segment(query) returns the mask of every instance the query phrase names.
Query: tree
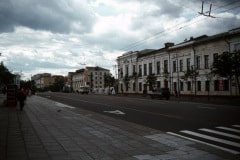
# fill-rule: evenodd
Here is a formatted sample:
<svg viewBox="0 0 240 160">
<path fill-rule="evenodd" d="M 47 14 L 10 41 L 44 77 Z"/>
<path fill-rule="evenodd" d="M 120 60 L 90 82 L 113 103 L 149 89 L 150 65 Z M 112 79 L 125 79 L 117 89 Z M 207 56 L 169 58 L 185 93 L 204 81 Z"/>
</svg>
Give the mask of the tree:
<svg viewBox="0 0 240 160">
<path fill-rule="evenodd" d="M 114 86 L 115 80 L 115 78 L 110 74 L 106 74 L 105 72 L 104 77 L 104 85 L 105 89 L 108 85 L 109 88 L 107 89 L 109 90 L 108 92 L 110 95 L 110 87 L 113 86 Z"/>
<path fill-rule="evenodd" d="M 191 83 L 192 85 L 191 90 L 192 92 L 193 84 L 194 81 L 195 85 L 195 96 L 196 94 L 196 79 L 199 75 L 199 73 L 194 67 L 193 65 L 192 67 L 185 72 L 184 71 L 184 76 L 183 74 L 182 79 L 186 80 L 185 81 L 189 78 L 191 79 Z"/>
<path fill-rule="evenodd" d="M 4 66 L 3 62 L 1 62 L 0 67 L 0 83 L 2 83 L 6 85 L 7 84 L 13 83 L 13 80 L 15 75 L 9 72 L 9 70 Z"/>
<path fill-rule="evenodd" d="M 108 87 L 114 86 L 115 80 L 115 78 L 110 74 L 104 74 L 104 87 L 110 86 Z"/>
<path fill-rule="evenodd" d="M 155 74 L 151 74 L 147 76 L 146 81 L 150 88 L 150 90 L 153 90 L 155 83 L 156 85 L 157 76 L 156 78 Z"/>
<path fill-rule="evenodd" d="M 224 53 L 217 56 L 213 64 L 212 71 L 212 73 L 218 75 L 222 77 L 226 77 L 227 79 L 231 81 L 233 78 L 234 77 L 235 77 L 237 84 L 237 86 L 240 94 L 240 84 L 239 80 L 240 72 L 240 51 L 236 51 L 232 53 L 226 52 L 224 52 Z"/>
</svg>

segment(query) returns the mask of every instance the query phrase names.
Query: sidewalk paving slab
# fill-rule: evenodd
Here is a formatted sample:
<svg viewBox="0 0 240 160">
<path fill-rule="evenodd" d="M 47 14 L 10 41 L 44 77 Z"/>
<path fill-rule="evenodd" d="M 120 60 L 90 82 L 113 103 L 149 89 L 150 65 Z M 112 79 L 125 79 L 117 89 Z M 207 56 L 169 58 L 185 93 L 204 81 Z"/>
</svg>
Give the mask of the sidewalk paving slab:
<svg viewBox="0 0 240 160">
<path fill-rule="evenodd" d="M 0 107 L 0 159 L 3 160 L 56 160 L 132 160 L 176 160 L 180 159 L 185 160 L 215 160 L 236 159 L 240 158 L 226 153 L 219 154 L 219 151 L 200 144 L 173 136 L 160 131 L 136 124 L 128 122 L 78 108 L 73 108 L 61 107 L 51 100 L 36 96 L 28 97 L 23 112 L 14 107 L 10 108 L 4 107 Z M 212 152 L 208 152 L 208 148 Z"/>
</svg>

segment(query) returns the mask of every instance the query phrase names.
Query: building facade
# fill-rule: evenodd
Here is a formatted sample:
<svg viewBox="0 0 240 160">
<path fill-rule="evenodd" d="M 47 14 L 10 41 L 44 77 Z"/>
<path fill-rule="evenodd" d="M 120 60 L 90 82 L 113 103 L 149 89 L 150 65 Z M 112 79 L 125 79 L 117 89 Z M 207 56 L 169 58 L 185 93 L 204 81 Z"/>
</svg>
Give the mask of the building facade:
<svg viewBox="0 0 240 160">
<path fill-rule="evenodd" d="M 37 74 L 31 77 L 31 80 L 33 80 L 37 89 L 44 89 L 52 85 L 57 81 L 61 80 L 64 81 L 64 77 L 59 75 L 53 75 L 53 76 L 49 73 L 45 73 L 41 74 Z"/>
<path fill-rule="evenodd" d="M 72 87 L 74 92 L 75 92 L 79 91 L 81 86 L 86 86 L 90 87 L 91 91 L 94 92 L 98 93 L 102 93 L 105 87 L 104 80 L 104 75 L 106 74 L 110 74 L 110 71 L 101 67 L 95 66 L 97 67 L 87 67 L 84 69 L 77 70 L 76 72 L 72 74 Z"/>
<path fill-rule="evenodd" d="M 179 94 L 192 95 L 192 94 L 199 95 L 239 95 L 236 84 L 234 80 L 230 82 L 226 77 L 221 77 L 211 74 L 211 68 L 216 56 L 225 52 L 229 52 L 231 53 L 240 49 L 240 28 L 237 29 L 211 36 L 204 35 L 196 38 L 191 37 L 190 39 L 176 45 L 172 43 L 166 43 L 164 48 L 156 50 L 149 50 L 147 49 L 142 51 L 128 52 L 117 58 L 118 67 L 119 92 L 130 93 L 143 93 L 143 90 L 150 94 L 154 89 L 159 88 L 168 87 L 173 94 L 175 91 Z M 154 74 L 156 77 L 156 82 L 152 88 L 147 82 L 147 77 Z M 192 77 L 185 77 L 185 73 L 190 70 L 199 73 Z"/>
</svg>

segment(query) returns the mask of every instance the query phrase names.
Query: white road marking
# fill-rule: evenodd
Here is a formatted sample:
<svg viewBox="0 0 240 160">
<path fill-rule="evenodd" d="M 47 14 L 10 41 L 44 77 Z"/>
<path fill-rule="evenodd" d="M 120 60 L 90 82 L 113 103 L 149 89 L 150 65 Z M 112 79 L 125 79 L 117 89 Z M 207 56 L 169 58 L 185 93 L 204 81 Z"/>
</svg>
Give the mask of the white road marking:
<svg viewBox="0 0 240 160">
<path fill-rule="evenodd" d="M 240 133 L 240 130 L 226 127 L 216 127 L 216 128 L 230 131 Z"/>
<path fill-rule="evenodd" d="M 231 125 L 234 127 L 240 128 L 240 125 Z"/>
<path fill-rule="evenodd" d="M 211 133 L 214 133 L 215 134 L 224 136 L 237 139 L 240 139 L 240 136 L 235 135 L 231 134 L 218 131 L 210 129 L 202 128 L 203 129 L 199 129 L 199 130 Z"/>
<path fill-rule="evenodd" d="M 121 115 L 124 115 L 125 113 L 121 111 L 117 110 L 113 110 L 115 111 L 105 111 L 103 112 L 109 113 Z"/>
<path fill-rule="evenodd" d="M 76 108 L 68 105 L 67 105 L 57 102 L 56 103 L 55 102 L 56 106 L 60 107 L 71 108 L 69 109 L 73 109 Z"/>
<path fill-rule="evenodd" d="M 210 140 L 217 142 L 223 143 L 229 145 L 237 147 L 240 147 L 240 144 L 235 142 L 230 141 L 218 138 L 206 135 L 194 132 L 186 130 L 182 130 L 184 131 L 179 131 L 183 133 L 184 133 L 198 137 Z"/>
<path fill-rule="evenodd" d="M 213 107 L 205 107 L 199 106 L 201 107 L 197 107 L 201 109 L 206 109 L 215 110 L 217 108 Z"/>
<path fill-rule="evenodd" d="M 191 138 L 180 135 L 172 132 L 167 132 L 168 134 L 176 136 L 182 138 L 192 141 L 204 144 L 218 149 L 231 153 L 236 155 L 239 154 L 240 154 L 240 152 L 230 149 L 219 146 L 205 142 Z"/>
</svg>

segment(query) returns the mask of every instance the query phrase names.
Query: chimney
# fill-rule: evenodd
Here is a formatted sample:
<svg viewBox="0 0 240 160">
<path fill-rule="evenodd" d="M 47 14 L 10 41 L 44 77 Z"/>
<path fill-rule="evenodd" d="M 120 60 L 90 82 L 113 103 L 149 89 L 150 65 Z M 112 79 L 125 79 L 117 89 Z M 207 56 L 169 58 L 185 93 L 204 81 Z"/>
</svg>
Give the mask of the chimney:
<svg viewBox="0 0 240 160">
<path fill-rule="evenodd" d="M 165 48 L 168 48 L 174 46 L 174 43 L 168 42 L 166 43 L 165 44 Z"/>
</svg>

